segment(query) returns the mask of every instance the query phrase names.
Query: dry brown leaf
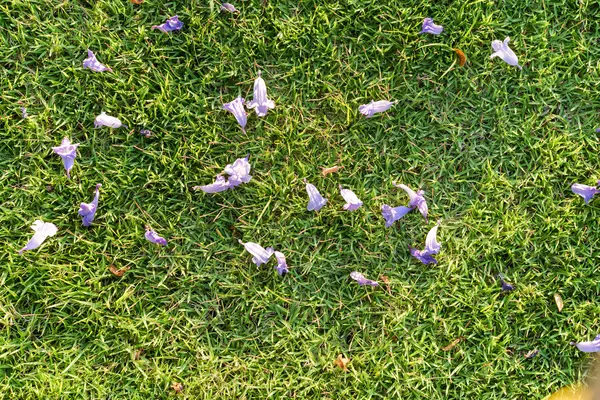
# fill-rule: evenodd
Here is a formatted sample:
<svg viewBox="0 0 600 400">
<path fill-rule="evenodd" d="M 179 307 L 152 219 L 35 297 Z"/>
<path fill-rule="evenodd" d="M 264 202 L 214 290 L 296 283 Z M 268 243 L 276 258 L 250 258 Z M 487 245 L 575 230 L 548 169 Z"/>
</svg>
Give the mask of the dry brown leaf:
<svg viewBox="0 0 600 400">
<path fill-rule="evenodd" d="M 554 294 L 554 299 L 557 306 L 559 312 L 561 312 L 564 306 L 562 297 L 557 293 Z"/>
<path fill-rule="evenodd" d="M 139 360 L 141 356 L 141 354 L 143 351 L 143 349 L 139 349 L 135 351 L 134 356 L 134 360 Z"/>
<path fill-rule="evenodd" d="M 110 272 L 114 275 L 118 277 L 122 277 L 130 268 L 129 266 L 124 267 L 120 269 L 117 269 L 114 265 L 110 265 L 109 268 Z"/>
<path fill-rule="evenodd" d="M 348 363 L 349 365 L 350 360 L 349 358 L 345 358 L 341 353 L 336 360 L 335 359 L 334 364 L 340 368 L 345 372 L 349 372 L 349 370 L 347 367 Z"/>
<path fill-rule="evenodd" d="M 457 345 L 463 340 L 463 337 L 459 337 L 446 346 L 441 348 L 444 351 L 448 351 L 452 349 Z"/>
<path fill-rule="evenodd" d="M 130 0 L 131 2 L 132 3 L 138 5 L 142 3 L 143 3 L 144 0 Z"/>
<path fill-rule="evenodd" d="M 337 172 L 344 167 L 342 166 L 335 166 L 327 168 L 323 167 L 322 168 L 322 174 L 324 177 L 328 175 L 329 174 Z"/>
<path fill-rule="evenodd" d="M 178 382 L 174 382 L 171 386 L 172 389 L 177 393 L 178 393 L 182 392 L 184 388 L 182 384 Z"/>
<path fill-rule="evenodd" d="M 389 294 L 391 294 L 391 292 L 390 281 L 388 277 L 384 275 L 382 275 L 381 274 L 380 279 L 386 286 L 386 288 Z"/>
<path fill-rule="evenodd" d="M 464 66 L 467 60 L 467 59 L 464 53 L 459 49 L 453 49 L 457 55 L 459 59 L 459 64 L 462 68 Z"/>
</svg>

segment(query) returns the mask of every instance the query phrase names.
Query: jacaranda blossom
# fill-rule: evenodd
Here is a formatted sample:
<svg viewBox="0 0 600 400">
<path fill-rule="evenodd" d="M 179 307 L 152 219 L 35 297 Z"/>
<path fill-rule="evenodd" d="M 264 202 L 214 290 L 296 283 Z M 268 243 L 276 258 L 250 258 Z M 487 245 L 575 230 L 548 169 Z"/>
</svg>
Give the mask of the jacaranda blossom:
<svg viewBox="0 0 600 400">
<path fill-rule="evenodd" d="M 348 189 L 342 189 L 341 184 L 339 187 L 341 196 L 343 197 L 346 203 L 343 207 L 344 210 L 351 211 L 357 210 L 359 208 L 364 204 L 357 196 L 354 192 Z"/>
<path fill-rule="evenodd" d="M 437 264 L 437 260 L 432 256 L 438 253 L 441 247 L 436 238 L 437 232 L 439 225 L 439 221 L 430 231 L 427 235 L 426 239 L 425 248 L 424 250 L 418 250 L 410 246 L 409 247 L 411 255 L 419 260 L 424 264 L 428 264 L 432 263 Z"/>
<path fill-rule="evenodd" d="M 223 3 L 220 8 L 221 11 L 227 11 L 231 13 L 234 13 L 239 12 L 235 7 L 235 6 L 229 3 Z"/>
<path fill-rule="evenodd" d="M 232 113 L 235 117 L 243 132 L 246 133 L 245 128 L 247 121 L 247 115 L 244 107 L 245 99 L 240 96 L 239 95 L 236 99 L 229 103 L 222 104 L 224 109 Z"/>
<path fill-rule="evenodd" d="M 255 81 L 254 86 L 253 97 L 252 101 L 248 102 L 246 106 L 249 109 L 255 109 L 256 115 L 260 117 L 266 116 L 269 109 L 273 109 L 275 106 L 274 102 L 268 98 L 267 94 L 267 90 L 265 82 L 261 76 L 261 71 L 258 72 L 258 77 Z"/>
<path fill-rule="evenodd" d="M 92 203 L 81 203 L 78 213 L 82 218 L 82 222 L 83 226 L 87 227 L 91 226 L 95 216 L 98 207 L 99 195 L 99 188 L 103 185 L 97 184 L 96 186 L 94 199 L 93 199 Z"/>
<path fill-rule="evenodd" d="M 252 261 L 258 266 L 265 264 L 269 261 L 270 257 L 274 254 L 274 250 L 272 247 L 264 248 L 258 244 L 251 242 L 244 243 L 239 239 L 239 243 L 243 245 L 246 251 L 253 255 Z"/>
<path fill-rule="evenodd" d="M 377 281 L 370 280 L 365 278 L 362 274 L 356 271 L 350 273 L 350 277 L 354 280 L 357 281 L 360 286 L 365 286 L 365 285 L 374 287 L 379 285 Z"/>
<path fill-rule="evenodd" d="M 87 51 L 88 55 L 88 59 L 87 57 L 83 62 L 83 69 L 88 68 L 93 71 L 96 72 L 102 72 L 107 71 L 112 72 L 111 68 L 107 67 L 98 61 L 95 55 L 92 51 L 88 49 Z"/>
<path fill-rule="evenodd" d="M 209 185 L 199 186 L 194 187 L 195 190 L 199 189 L 206 193 L 218 193 L 232 188 L 228 181 L 222 176 L 218 175 L 214 183 Z"/>
<path fill-rule="evenodd" d="M 276 258 L 278 264 L 275 268 L 280 276 L 283 276 L 289 272 L 285 256 L 284 254 L 278 251 L 275 251 L 274 254 Z"/>
<path fill-rule="evenodd" d="M 572 343 L 571 344 L 575 345 L 580 351 L 590 353 L 595 352 L 599 352 L 600 350 L 600 334 L 594 338 L 594 340 L 588 342 Z"/>
<path fill-rule="evenodd" d="M 22 115 L 22 119 L 24 119 L 28 118 L 28 114 L 26 108 L 24 107 L 19 108 L 21 109 Z"/>
<path fill-rule="evenodd" d="M 382 215 L 386 222 L 385 227 L 391 227 L 395 221 L 400 219 L 411 211 L 413 210 L 413 208 L 402 206 L 395 207 L 391 207 L 388 205 L 384 204 L 381 208 Z"/>
<path fill-rule="evenodd" d="M 584 200 L 587 205 L 593 198 L 596 194 L 600 193 L 600 190 L 596 189 L 598 188 L 586 185 L 576 183 L 571 186 L 571 190 L 576 194 L 580 195 Z M 600 182 L 599 180 L 599 184 L 600 186 Z"/>
<path fill-rule="evenodd" d="M 396 184 L 394 181 L 393 184 L 394 186 L 402 189 L 408 194 L 409 198 L 409 202 L 408 207 L 413 208 L 417 208 L 422 214 L 426 221 L 428 221 L 428 207 L 426 201 L 424 197 L 424 191 L 422 190 L 417 191 L 416 193 L 404 184 Z"/>
<path fill-rule="evenodd" d="M 146 228 L 145 237 L 147 240 L 153 243 L 158 244 L 162 246 L 166 246 L 168 241 L 164 238 L 160 236 L 153 230 L 149 228 Z"/>
<path fill-rule="evenodd" d="M 66 171 L 68 177 L 70 180 L 70 172 L 74 164 L 74 161 L 76 157 L 76 150 L 79 144 L 71 144 L 70 140 L 66 137 L 61 141 L 61 145 L 53 148 L 54 153 L 58 154 L 62 158 L 64 167 Z"/>
<path fill-rule="evenodd" d="M 107 115 L 105 112 L 103 112 L 95 118 L 94 125 L 95 128 L 100 128 L 104 126 L 111 128 L 118 128 L 122 127 L 127 128 L 127 126 L 122 124 L 122 123 L 118 118 Z"/>
<path fill-rule="evenodd" d="M 434 20 L 431 18 L 425 18 L 423 22 L 422 29 L 420 33 L 427 33 L 437 35 L 441 34 L 443 30 L 443 26 L 434 24 Z"/>
<path fill-rule="evenodd" d="M 33 236 L 25 246 L 19 252 L 20 255 L 25 251 L 32 250 L 38 248 L 45 240 L 48 237 L 54 236 L 57 232 L 57 227 L 52 223 L 43 222 L 42 220 L 36 220 L 31 227 L 35 232 Z"/>
<path fill-rule="evenodd" d="M 379 101 L 371 101 L 370 103 L 359 106 L 359 112 L 367 118 L 371 118 L 375 113 L 385 112 L 395 104 L 398 102 L 396 101 L 391 101 L 381 100 Z"/>
<path fill-rule="evenodd" d="M 174 17 L 168 18 L 166 22 L 160 25 L 155 25 L 151 27 L 154 31 L 154 29 L 158 29 L 166 33 L 173 31 L 179 30 L 183 28 L 184 24 L 182 21 L 181 22 L 176 14 Z"/>
<path fill-rule="evenodd" d="M 514 286 L 509 283 L 506 282 L 501 274 L 500 273 L 497 277 L 501 284 L 501 287 L 503 292 L 510 291 L 514 290 Z"/>
<path fill-rule="evenodd" d="M 309 199 L 307 210 L 310 211 L 318 211 L 327 203 L 327 199 L 322 196 L 313 184 L 308 183 L 305 178 L 306 189 Z"/>
<path fill-rule="evenodd" d="M 515 53 L 510 49 L 508 45 L 510 41 L 510 37 L 506 37 L 504 41 L 496 40 L 492 41 L 492 47 L 494 51 L 490 58 L 491 59 L 498 57 L 500 58 L 508 64 L 512 66 L 515 66 L 522 70 L 522 67 L 518 63 L 518 59 Z"/>
<path fill-rule="evenodd" d="M 236 187 L 243 183 L 248 183 L 253 176 L 249 175 L 252 166 L 249 163 L 249 155 L 244 158 L 239 158 L 232 164 L 226 165 L 224 172 L 229 175 L 227 181 L 222 175 L 218 175 L 214 183 L 209 185 L 195 187 L 207 193 L 217 193 Z"/>
</svg>

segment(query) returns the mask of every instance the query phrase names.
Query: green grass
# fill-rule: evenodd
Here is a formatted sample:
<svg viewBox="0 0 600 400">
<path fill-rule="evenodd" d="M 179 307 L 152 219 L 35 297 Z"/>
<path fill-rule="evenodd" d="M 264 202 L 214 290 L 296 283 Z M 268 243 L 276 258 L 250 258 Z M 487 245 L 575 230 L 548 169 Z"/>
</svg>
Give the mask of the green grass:
<svg viewBox="0 0 600 400">
<path fill-rule="evenodd" d="M 434 1 L 237 1 L 238 15 L 218 14 L 218 2 L 148 0 L 136 7 L 125 0 L 101 1 L 0 0 L 0 398 L 25 398 L 354 399 L 540 399 L 560 387 L 582 379 L 590 357 L 567 345 L 571 341 L 591 340 L 600 331 L 598 270 L 600 202 L 587 205 L 570 191 L 571 182 L 591 184 L 597 181 L 600 66 L 600 6 L 594 0 Z M 221 105 L 240 94 L 251 99 L 252 83 L 260 69 L 277 107 L 261 120 L 250 114 L 246 137 Z M 380 214 L 381 204 L 405 205 L 406 195 L 390 185 L 393 179 L 426 191 L 432 222 L 428 225 L 414 212 L 387 230 Z M 252 182 L 224 194 L 206 195 L 191 188 L 211 182 L 226 164 L 251 153 Z M 286 254 L 292 273 L 281 279 L 270 265 L 257 269 L 237 239 L 275 246 Z M 406 245 L 423 246 L 426 232 L 441 218 L 439 266 L 424 266 L 409 256 Z M 56 223 L 60 231 L 37 251 L 16 255 L 31 236 L 30 225 L 38 218 Z M 66 179 L 60 158 L 50 151 L 65 135 L 81 144 L 71 180 Z M 524 71 L 491 59 L 491 41 L 509 36 Z M 97 219 L 90 230 L 81 227 L 77 204 L 91 201 L 95 183 L 103 183 Z M 400 103 L 385 114 L 368 120 L 358 114 L 358 106 L 373 99 L 397 99 Z M 330 201 L 318 214 L 307 212 L 303 178 L 316 185 Z M 390 277 L 390 291 L 358 287 L 348 276 L 355 269 L 372 278 Z M 103 110 L 138 130 L 93 129 L 93 119 Z M 366 205 L 354 213 L 343 212 L 337 185 L 354 190 Z M 81 67 L 88 46 L 114 73 L 95 74 Z M 176 13 L 185 24 L 183 32 L 167 35 L 149 29 Z M 431 16 L 446 29 L 440 37 L 418 35 L 423 17 Z M 152 245 L 142 237 L 147 223 L 170 241 L 167 249 Z M 517 290 L 503 296 L 493 275 L 502 271 Z M 349 374 L 332 365 L 340 352 L 351 358 Z M 342 172 L 322 178 L 319 167 L 344 165 Z M 459 69 L 452 47 L 461 48 L 470 61 Z M 122 279 L 112 276 L 108 265 L 132 267 Z M 566 307 L 558 314 L 552 294 L 561 293 Z M 465 340 L 449 352 L 441 349 L 461 335 Z M 177 396 L 169 386 L 181 381 L 186 389 Z M 137 133 L 141 126 L 155 133 L 149 140 Z M 31 118 L 20 119 L 19 105 L 26 106 Z M 537 347 L 541 354 L 530 360 L 522 356 Z"/>
</svg>

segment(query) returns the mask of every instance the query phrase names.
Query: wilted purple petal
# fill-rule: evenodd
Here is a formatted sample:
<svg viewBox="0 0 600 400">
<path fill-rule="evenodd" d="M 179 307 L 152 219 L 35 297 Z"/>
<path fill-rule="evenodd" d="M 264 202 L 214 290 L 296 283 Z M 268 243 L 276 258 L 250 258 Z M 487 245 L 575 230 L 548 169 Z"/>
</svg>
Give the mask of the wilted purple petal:
<svg viewBox="0 0 600 400">
<path fill-rule="evenodd" d="M 363 202 L 359 199 L 355 193 L 348 189 L 342 189 L 342 187 L 340 184 L 340 193 L 346 202 L 346 203 L 343 207 L 344 210 L 351 211 L 357 210 L 359 208 L 363 205 Z"/>
<path fill-rule="evenodd" d="M 83 62 L 83 69 L 88 68 L 93 71 L 96 72 L 102 72 L 107 71 L 112 72 L 111 68 L 107 67 L 98 61 L 95 55 L 92 51 L 88 49 L 87 51 L 88 53 L 88 58 L 86 58 Z"/>
<path fill-rule="evenodd" d="M 402 189 L 409 195 L 409 202 L 408 207 L 413 208 L 418 208 L 421 213 L 424 217 L 427 222 L 428 220 L 428 207 L 426 201 L 424 197 L 424 191 L 420 190 L 416 193 L 404 184 L 396 184 L 396 182 L 392 182 L 394 186 Z"/>
<path fill-rule="evenodd" d="M 70 140 L 66 137 L 61 141 L 61 145 L 53 148 L 54 153 L 58 154 L 62 158 L 64 167 L 66 171 L 68 177 L 70 180 L 70 172 L 74 164 L 74 161 L 76 157 L 76 150 L 79 144 L 71 144 Z"/>
<path fill-rule="evenodd" d="M 227 11 L 231 13 L 235 13 L 239 12 L 235 7 L 235 6 L 229 3 L 223 3 L 220 8 L 221 11 Z"/>
<path fill-rule="evenodd" d="M 57 227 L 52 223 L 43 222 L 42 220 L 36 220 L 31 227 L 35 232 L 32 238 L 28 242 L 18 253 L 21 254 L 25 251 L 32 250 L 38 248 L 45 240 L 48 237 L 54 236 L 57 232 Z"/>
<path fill-rule="evenodd" d="M 371 280 L 367 279 L 360 273 L 356 271 L 350 273 L 350 277 L 354 280 L 357 281 L 360 286 L 368 285 L 369 286 L 374 286 L 372 287 L 378 286 L 378 282 L 376 281 Z"/>
<path fill-rule="evenodd" d="M 425 250 L 421 251 L 409 246 L 410 254 L 414 257 L 421 261 L 425 265 L 433 263 L 433 264 L 437 264 L 437 260 L 431 255 L 426 252 Z"/>
<path fill-rule="evenodd" d="M 237 241 L 244 246 L 245 250 L 249 252 L 253 256 L 252 261 L 258 266 L 265 264 L 269 261 L 270 257 L 274 254 L 274 249 L 270 247 L 266 249 L 256 243 L 250 242 L 244 243 L 240 240 Z"/>
<path fill-rule="evenodd" d="M 165 246 L 167 245 L 167 240 L 157 234 L 154 230 L 147 228 L 146 232 L 145 233 L 145 238 L 149 241 L 153 243 Z"/>
<path fill-rule="evenodd" d="M 306 190 L 308 194 L 309 198 L 307 209 L 309 211 L 318 211 L 327 203 L 327 199 L 322 196 L 316 188 L 315 186 L 305 181 L 306 185 Z"/>
<path fill-rule="evenodd" d="M 501 280 L 501 285 L 502 291 L 510 291 L 514 290 L 514 286 L 506 282 L 502 279 Z"/>
<path fill-rule="evenodd" d="M 289 272 L 285 256 L 283 253 L 276 251 L 274 253 L 278 264 L 275 268 L 280 276 L 283 276 Z"/>
<path fill-rule="evenodd" d="M 379 101 L 371 101 L 370 103 L 359 106 L 359 112 L 368 118 L 370 118 L 376 113 L 385 112 L 395 104 L 398 102 L 396 101 L 391 101 L 381 100 Z"/>
<path fill-rule="evenodd" d="M 381 208 L 382 215 L 386 222 L 385 227 L 391 227 L 395 221 L 400 219 L 414 209 L 408 207 L 402 206 L 395 207 L 393 208 L 388 205 L 384 204 Z"/>
<path fill-rule="evenodd" d="M 99 189 L 102 185 L 100 183 L 96 185 L 95 195 L 92 203 L 81 203 L 78 213 L 82 218 L 83 226 L 88 227 L 92 224 L 98 207 L 99 193 Z"/>
<path fill-rule="evenodd" d="M 600 133 L 600 128 L 596 128 L 596 133 Z"/>
<path fill-rule="evenodd" d="M 576 343 L 570 343 L 576 346 L 580 351 L 589 353 L 594 352 L 599 352 L 600 350 L 600 335 L 597 335 L 593 341 Z"/>
<path fill-rule="evenodd" d="M 267 115 L 268 110 L 274 108 L 275 106 L 274 102 L 268 98 L 267 94 L 267 90 L 265 82 L 261 76 L 261 71 L 258 72 L 258 77 L 255 81 L 254 86 L 253 97 L 252 101 L 248 102 L 246 105 L 248 109 L 254 109 L 258 117 L 261 117 Z"/>
<path fill-rule="evenodd" d="M 432 255 L 438 254 L 441 246 L 437 241 L 437 232 L 439 225 L 439 221 L 429 232 L 426 238 L 426 242 L 424 250 L 418 250 L 410 246 L 409 247 L 411 255 L 419 260 L 426 265 L 432 263 L 437 264 L 437 261 Z"/>
<path fill-rule="evenodd" d="M 508 64 L 514 66 L 518 67 L 519 69 L 523 68 L 518 64 L 518 59 L 515 53 L 510 49 L 508 45 L 510 41 L 510 37 L 506 37 L 504 41 L 496 40 L 492 41 L 492 47 L 494 51 L 490 58 L 491 59 L 498 57 L 500 58 Z"/>
<path fill-rule="evenodd" d="M 26 119 L 28 116 L 28 115 L 27 111 L 25 107 L 20 107 L 20 109 L 22 113 L 22 119 Z"/>
<path fill-rule="evenodd" d="M 223 171 L 229 175 L 228 182 L 232 188 L 237 186 L 243 183 L 248 183 L 253 176 L 249 175 L 251 169 L 251 165 L 249 163 L 249 155 L 244 158 L 240 158 L 236 160 L 233 164 L 228 164 Z"/>
<path fill-rule="evenodd" d="M 600 193 L 600 191 L 595 187 L 576 183 L 571 186 L 571 190 L 576 194 L 580 195 L 584 200 L 587 205 L 593 198 L 596 194 Z M 600 186 L 600 180 L 598 183 L 599 183 Z"/>
<path fill-rule="evenodd" d="M 219 175 L 220 176 L 217 176 L 215 181 L 213 184 L 196 187 L 199 189 L 205 192 L 206 193 L 216 193 L 220 192 L 225 191 L 231 188 L 231 186 L 223 176 Z"/>
<path fill-rule="evenodd" d="M 441 34 L 443 30 L 443 26 L 434 24 L 434 20 L 431 18 L 425 18 L 422 25 L 422 29 L 419 33 L 427 33 L 437 35 Z"/>
<path fill-rule="evenodd" d="M 235 117 L 243 132 L 246 133 L 245 128 L 247 121 L 247 115 L 244 107 L 245 99 L 240 96 L 239 95 L 236 99 L 229 103 L 223 104 L 223 108 L 228 111 L 232 113 Z"/>
<path fill-rule="evenodd" d="M 182 21 L 181 22 L 176 14 L 174 17 L 168 18 L 166 22 L 160 25 L 155 25 L 150 28 L 154 29 L 158 29 L 166 33 L 173 31 L 182 29 L 184 25 Z"/>
<path fill-rule="evenodd" d="M 111 128 L 118 128 L 122 127 L 127 128 L 127 126 L 122 124 L 122 123 L 118 118 L 108 115 L 104 112 L 103 112 L 95 118 L 94 122 L 94 126 L 95 128 L 99 128 L 105 126 Z"/>
</svg>

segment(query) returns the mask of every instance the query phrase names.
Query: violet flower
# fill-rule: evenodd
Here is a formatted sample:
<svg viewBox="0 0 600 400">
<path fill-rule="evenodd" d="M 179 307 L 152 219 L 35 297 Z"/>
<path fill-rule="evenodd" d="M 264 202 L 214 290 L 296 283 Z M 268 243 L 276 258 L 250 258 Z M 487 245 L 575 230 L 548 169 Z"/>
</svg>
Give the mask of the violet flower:
<svg viewBox="0 0 600 400">
<path fill-rule="evenodd" d="M 309 198 L 307 209 L 309 211 L 318 211 L 327 203 L 327 199 L 322 196 L 313 184 L 308 183 L 305 178 L 304 182 L 305 182 L 306 186 L 306 190 L 308 194 Z"/>
<path fill-rule="evenodd" d="M 83 226 L 87 227 L 91 226 L 95 216 L 98 207 L 99 193 L 99 189 L 102 185 L 100 183 L 96 185 L 95 195 L 92 203 L 81 203 L 78 213 L 82 218 Z"/>
<path fill-rule="evenodd" d="M 182 21 L 181 22 L 176 14 L 174 17 L 168 18 L 166 22 L 160 25 L 155 25 L 150 28 L 152 29 L 158 29 L 165 33 L 182 29 L 184 25 Z"/>
<path fill-rule="evenodd" d="M 249 163 L 249 155 L 244 158 L 239 158 L 232 164 L 226 165 L 224 172 L 229 175 L 228 180 L 220 175 L 217 176 L 215 182 L 210 185 L 195 187 L 207 193 L 217 193 L 236 187 L 243 183 L 248 183 L 253 176 L 249 175 L 252 166 Z"/>
<path fill-rule="evenodd" d="M 17 253 L 21 255 L 24 251 L 32 250 L 38 248 L 46 239 L 48 237 L 54 236 L 57 232 L 57 227 L 52 223 L 45 222 L 41 220 L 36 220 L 31 227 L 35 232 L 32 238 L 28 242 L 28 243 Z"/>
<path fill-rule="evenodd" d="M 373 280 L 366 279 L 362 274 L 356 271 L 350 273 L 350 277 L 354 280 L 357 281 L 360 286 L 365 286 L 365 285 L 374 287 L 379 286 L 378 282 Z"/>
<path fill-rule="evenodd" d="M 379 101 L 371 101 L 370 103 L 359 106 L 359 112 L 367 118 L 373 117 L 375 113 L 385 112 L 390 108 L 398 102 L 396 101 L 391 101 L 381 100 Z"/>
<path fill-rule="evenodd" d="M 228 190 L 232 187 L 226 179 L 222 175 L 218 175 L 214 183 L 209 185 L 199 186 L 194 187 L 195 190 L 199 189 L 206 193 L 217 193 Z"/>
<path fill-rule="evenodd" d="M 522 67 L 518 63 L 518 59 L 515 53 L 510 49 L 508 45 L 510 38 L 506 37 L 504 41 L 496 40 L 492 41 L 492 47 L 494 51 L 490 58 L 491 59 L 498 57 L 500 58 L 508 64 L 512 66 L 517 66 L 521 71 Z"/>
<path fill-rule="evenodd" d="M 118 118 L 107 115 L 105 112 L 103 112 L 95 118 L 94 123 L 94 128 L 100 128 L 104 126 L 111 128 L 119 128 L 121 127 L 128 128 L 127 125 L 123 125 L 121 121 Z"/>
<path fill-rule="evenodd" d="M 264 248 L 256 243 L 250 242 L 244 243 L 240 240 L 237 241 L 244 246 L 245 250 L 249 252 L 253 256 L 252 260 L 258 267 L 268 262 L 270 258 L 274 253 L 274 249 L 272 247 Z"/>
<path fill-rule="evenodd" d="M 344 210 L 351 211 L 357 210 L 359 208 L 364 204 L 357 196 L 354 192 L 348 189 L 342 189 L 342 185 L 339 185 L 340 193 L 346 202 L 346 203 L 343 207 Z"/>
<path fill-rule="evenodd" d="M 414 209 L 405 206 L 391 207 L 388 205 L 384 204 L 381 208 L 382 215 L 386 222 L 385 227 L 391 227 L 394 223 L 394 222 L 400 219 Z"/>
<path fill-rule="evenodd" d="M 88 54 L 88 58 L 86 58 L 83 62 L 83 69 L 88 68 L 93 71 L 96 72 L 102 72 L 107 71 L 112 72 L 111 68 L 107 67 L 98 61 L 95 55 L 91 50 L 87 49 Z"/>
<path fill-rule="evenodd" d="M 267 90 L 265 82 L 261 76 L 261 71 L 258 72 L 258 77 L 255 81 L 254 86 L 253 97 L 252 101 L 248 102 L 245 106 L 249 109 L 255 109 L 256 115 L 260 117 L 266 116 L 269 109 L 273 109 L 275 106 L 274 102 L 268 98 L 267 94 Z"/>
<path fill-rule="evenodd" d="M 576 183 L 571 186 L 571 190 L 576 194 L 580 195 L 584 200 L 587 205 L 591 200 L 592 200 L 594 196 L 600 192 L 596 187 Z M 600 180 L 598 183 L 600 187 Z"/>
<path fill-rule="evenodd" d="M 434 20 L 431 18 L 425 18 L 422 25 L 422 29 L 419 33 L 427 33 L 437 35 L 441 34 L 443 30 L 443 26 L 434 24 Z"/>
<path fill-rule="evenodd" d="M 168 241 L 164 238 L 160 236 L 153 230 L 149 228 L 146 228 L 145 237 L 147 240 L 153 243 L 158 244 L 162 246 L 166 246 Z"/>
<path fill-rule="evenodd" d="M 572 342 L 571 345 L 575 345 L 580 351 L 588 353 L 595 352 L 599 352 L 600 350 L 600 334 L 599 334 L 592 340 L 593 341 L 576 343 Z"/>
<path fill-rule="evenodd" d="M 403 189 L 407 193 L 409 197 L 409 202 L 408 207 L 413 208 L 418 208 L 421 213 L 427 222 L 428 220 L 428 207 L 426 201 L 424 197 L 424 191 L 422 190 L 417 191 L 416 193 L 404 184 L 396 184 L 396 182 L 392 182 L 393 186 Z"/>
<path fill-rule="evenodd" d="M 76 150 L 79 144 L 71 144 L 70 140 L 66 137 L 61 141 L 61 145 L 56 147 L 52 147 L 53 151 L 60 156 L 61 156 L 66 173 L 70 180 L 70 172 L 74 164 L 74 161 L 76 157 Z"/>
<path fill-rule="evenodd" d="M 239 95 L 236 99 L 229 103 L 222 104 L 224 109 L 232 113 L 235 117 L 243 132 L 246 133 L 245 128 L 247 121 L 247 115 L 244 107 L 245 99 L 240 96 Z"/>
<path fill-rule="evenodd" d="M 514 286 L 509 283 L 506 282 L 501 274 L 497 274 L 499 275 L 497 277 L 501 284 L 502 292 L 505 292 L 514 290 Z"/>
<path fill-rule="evenodd" d="M 437 265 L 437 260 L 432 256 L 438 253 L 441 247 L 436 238 L 438 228 L 440 224 L 439 221 L 429 232 L 426 237 L 425 250 L 418 250 L 410 246 L 409 247 L 411 255 L 419 260 L 426 265 L 432 263 Z"/>
<path fill-rule="evenodd" d="M 226 11 L 232 13 L 239 13 L 239 12 L 235 7 L 235 6 L 229 3 L 223 3 L 220 8 L 221 11 Z"/>
<path fill-rule="evenodd" d="M 274 251 L 274 254 L 276 258 L 278 264 L 275 268 L 280 276 L 283 276 L 289 272 L 285 256 L 284 254 L 278 251 Z"/>
<path fill-rule="evenodd" d="M 24 119 L 28 118 L 28 114 L 26 108 L 24 107 L 20 107 L 20 109 L 22 113 L 22 119 Z"/>
</svg>

